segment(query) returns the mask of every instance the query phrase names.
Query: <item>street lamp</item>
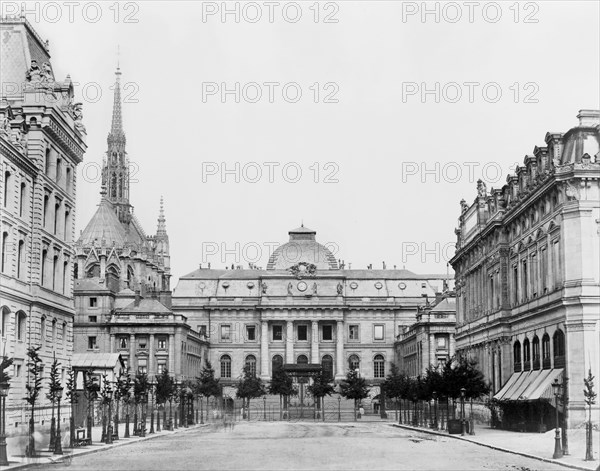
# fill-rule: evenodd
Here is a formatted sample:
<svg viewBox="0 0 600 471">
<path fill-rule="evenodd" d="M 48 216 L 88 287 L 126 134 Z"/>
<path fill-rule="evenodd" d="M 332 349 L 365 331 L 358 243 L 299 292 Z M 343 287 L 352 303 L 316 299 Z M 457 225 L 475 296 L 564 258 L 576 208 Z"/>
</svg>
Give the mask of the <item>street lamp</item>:
<svg viewBox="0 0 600 471">
<path fill-rule="evenodd" d="M 461 405 L 461 436 L 465 436 L 466 430 L 465 425 L 466 427 L 465 420 L 465 409 L 464 404 L 466 391 L 464 387 L 460 389 Z"/>
<path fill-rule="evenodd" d="M 555 416 L 556 420 L 555 437 L 555 445 L 553 457 L 554 459 L 561 458 L 563 455 L 561 444 L 560 430 L 559 425 L 558 400 L 559 395 L 561 386 L 557 379 L 552 383 L 552 387 L 555 397 Z"/>
<path fill-rule="evenodd" d="M 9 464 L 7 456 L 7 450 L 5 426 L 5 410 L 6 398 L 8 395 L 8 391 L 10 386 L 8 382 L 2 382 L 0 385 L 0 417 L 2 421 L 0 428 L 0 466 L 6 466 Z"/>
<path fill-rule="evenodd" d="M 109 385 L 107 392 L 108 406 L 108 421 L 107 434 L 105 444 L 113 444 L 113 425 L 112 410 L 113 390 Z"/>
<path fill-rule="evenodd" d="M 63 387 L 59 385 L 56 389 L 58 403 L 57 418 L 57 424 L 55 438 L 55 443 L 54 450 L 53 454 L 58 455 L 62 455 L 63 453 L 62 447 L 61 426 L 60 427 L 61 421 L 61 400 L 63 392 Z"/>
<path fill-rule="evenodd" d="M 146 434 L 146 417 L 148 398 L 148 393 L 146 390 L 143 395 L 142 409 L 141 414 L 142 416 L 141 421 L 141 425 L 140 436 L 145 438 Z"/>
<path fill-rule="evenodd" d="M 151 381 L 150 384 L 150 416 L 151 414 L 150 421 L 150 427 L 149 434 L 151 434 L 155 433 L 154 424 L 154 408 L 155 392 L 154 394 L 155 381 Z"/>
<path fill-rule="evenodd" d="M 434 402 L 434 417 L 433 428 L 434 430 L 438 430 L 438 419 L 437 415 L 438 409 L 437 396 L 437 392 L 433 390 L 432 395 Z"/>
</svg>

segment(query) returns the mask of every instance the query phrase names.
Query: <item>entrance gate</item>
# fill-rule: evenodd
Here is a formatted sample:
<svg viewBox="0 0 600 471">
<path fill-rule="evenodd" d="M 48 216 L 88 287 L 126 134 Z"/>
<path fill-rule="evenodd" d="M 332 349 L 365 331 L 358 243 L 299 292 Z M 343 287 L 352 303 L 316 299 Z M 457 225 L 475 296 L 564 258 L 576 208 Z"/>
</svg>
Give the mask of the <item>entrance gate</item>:
<svg viewBox="0 0 600 471">
<path fill-rule="evenodd" d="M 298 386 L 298 393 L 297 400 L 290 399 L 288 407 L 289 418 L 293 420 L 303 419 L 314 420 L 314 413 L 315 401 L 309 402 L 310 395 L 306 389 L 310 383 L 312 375 L 316 374 L 322 371 L 322 366 L 319 364 L 299 363 L 295 364 L 284 364 L 283 369 L 286 373 L 293 377 Z"/>
</svg>

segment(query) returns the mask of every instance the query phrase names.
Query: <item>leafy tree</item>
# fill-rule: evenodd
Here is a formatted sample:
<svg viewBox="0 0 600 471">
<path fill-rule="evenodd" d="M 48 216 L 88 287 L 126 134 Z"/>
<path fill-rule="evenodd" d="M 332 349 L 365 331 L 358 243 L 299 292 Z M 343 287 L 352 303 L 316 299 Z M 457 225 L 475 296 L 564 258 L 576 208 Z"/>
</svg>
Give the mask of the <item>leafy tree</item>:
<svg viewBox="0 0 600 471">
<path fill-rule="evenodd" d="M 173 394 L 174 390 L 174 382 L 167 369 L 165 368 L 162 372 L 157 378 L 156 391 L 156 402 L 159 404 L 164 404 L 170 399 Z"/>
<path fill-rule="evenodd" d="M 312 376 L 313 382 L 307 387 L 307 391 L 317 400 L 318 407 L 324 412 L 324 396 L 330 396 L 335 390 L 333 385 L 330 381 L 329 377 L 324 375 L 322 371 Z"/>
<path fill-rule="evenodd" d="M 241 398 L 246 407 L 249 413 L 250 404 L 250 400 L 262 396 L 266 394 L 266 389 L 261 379 L 255 375 L 249 366 L 244 366 L 243 373 L 238 383 L 237 388 L 236 397 Z"/>
<path fill-rule="evenodd" d="M 586 461 L 594 461 L 593 448 L 593 444 L 592 440 L 593 436 L 592 427 L 592 407 L 596 402 L 597 394 L 594 389 L 594 377 L 591 372 L 591 367 L 588 372 L 587 378 L 584 378 L 584 382 L 585 388 L 583 392 L 584 394 L 584 399 L 589 411 L 589 419 L 586 425 Z"/>
<path fill-rule="evenodd" d="M 135 376 L 133 388 L 133 394 L 135 406 L 134 416 L 134 420 L 135 424 L 133 428 L 138 429 L 138 424 L 137 417 L 138 407 L 141 403 L 142 407 L 142 425 L 138 432 L 143 436 L 145 432 L 145 418 L 143 406 L 147 399 L 147 395 L 150 388 L 150 382 L 149 384 L 147 373 L 141 372 L 138 371 Z"/>
<path fill-rule="evenodd" d="M 93 375 L 93 370 L 89 369 L 84 372 L 84 396 L 87 401 L 87 439 L 92 440 L 93 402 L 98 398 L 98 394 L 100 390 L 100 386 L 98 383 L 97 378 Z"/>
<path fill-rule="evenodd" d="M 217 397 L 221 395 L 221 385 L 219 384 L 219 380 L 215 378 L 215 371 L 210 361 L 206 360 L 205 364 L 202 370 L 199 378 L 197 379 L 198 383 L 197 391 L 203 396 L 208 398 L 211 397 Z"/>
<path fill-rule="evenodd" d="M 115 422 L 115 432 L 118 439 L 119 419 L 120 415 L 119 413 L 120 405 L 121 401 L 128 405 L 130 395 L 131 385 L 131 381 L 129 373 L 125 373 L 121 372 L 118 377 L 115 386 L 114 396 L 116 403 L 116 412 L 114 420 Z M 127 424 L 127 430 L 128 428 L 128 422 Z M 128 416 L 128 409 L 127 414 Z"/>
<path fill-rule="evenodd" d="M 100 395 L 101 402 L 102 408 L 102 431 L 101 442 L 108 442 L 107 431 L 107 416 L 106 410 L 111 400 L 112 389 L 110 385 L 110 381 L 108 380 L 108 376 L 106 373 L 102 375 L 102 387 Z M 108 416 L 108 421 L 112 420 Z"/>
<path fill-rule="evenodd" d="M 25 398 L 26 402 L 31 406 L 31 415 L 29 423 L 29 442 L 26 450 L 26 454 L 28 457 L 32 457 L 36 455 L 34 433 L 34 418 L 35 406 L 41 390 L 42 388 L 42 371 L 43 367 L 41 358 L 39 356 L 38 352 L 42 346 L 37 347 L 29 347 L 27 350 L 27 354 L 28 360 L 26 365 L 28 369 L 28 381 L 26 385 L 27 394 Z"/>
<path fill-rule="evenodd" d="M 268 389 L 270 395 L 280 395 L 280 421 L 282 417 L 283 410 L 287 410 L 287 404 L 290 396 L 295 396 L 298 392 L 297 388 L 294 385 L 291 376 L 287 374 L 281 365 L 278 365 L 274 370 Z M 283 408 L 282 405 L 282 398 L 283 400 Z"/>
<path fill-rule="evenodd" d="M 71 411 L 70 418 L 70 447 L 73 448 L 75 441 L 75 406 L 78 402 L 77 388 L 76 381 L 76 373 L 71 366 L 69 370 L 66 385 L 66 396 L 70 404 Z"/>
<path fill-rule="evenodd" d="M 48 387 L 49 391 L 46 395 L 46 397 L 51 403 L 51 423 L 50 434 L 49 451 L 54 451 L 56 432 L 55 409 L 55 404 L 58 399 L 61 392 L 61 385 L 59 377 L 59 366 L 60 364 L 55 357 L 51 366 L 49 376 L 49 383 Z"/>
<path fill-rule="evenodd" d="M 409 380 L 405 373 L 400 372 L 399 368 L 394 364 L 392 364 L 390 372 L 382 384 L 381 387 L 386 396 L 396 400 L 399 405 L 402 399 L 406 399 L 406 393 Z M 400 406 L 399 422 L 401 423 L 402 419 L 402 410 Z"/>
<path fill-rule="evenodd" d="M 347 399 L 354 399 L 354 404 L 355 420 L 356 418 L 356 413 L 359 401 L 360 401 L 368 396 L 370 389 L 367 387 L 365 378 L 360 377 L 357 371 L 350 369 L 347 374 L 345 379 L 340 384 L 340 394 Z"/>
<path fill-rule="evenodd" d="M 0 363 L 0 383 L 9 383 L 10 379 L 10 377 L 6 371 L 13 363 L 14 360 L 11 358 L 5 357 L 2 357 L 2 361 Z"/>
</svg>

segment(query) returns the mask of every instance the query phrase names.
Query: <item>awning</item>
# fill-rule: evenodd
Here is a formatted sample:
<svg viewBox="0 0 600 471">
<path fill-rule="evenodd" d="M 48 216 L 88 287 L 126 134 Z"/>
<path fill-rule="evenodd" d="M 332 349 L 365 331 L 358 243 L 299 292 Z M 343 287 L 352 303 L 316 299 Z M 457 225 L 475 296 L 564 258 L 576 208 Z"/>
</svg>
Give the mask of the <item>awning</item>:
<svg viewBox="0 0 600 471">
<path fill-rule="evenodd" d="M 563 375 L 563 369 L 540 370 L 521 372 L 513 374 L 499 392 L 494 395 L 494 399 L 501 400 L 526 401 L 533 401 L 541 398 L 552 399 L 553 395 L 552 388 L 552 383 Z"/>
</svg>

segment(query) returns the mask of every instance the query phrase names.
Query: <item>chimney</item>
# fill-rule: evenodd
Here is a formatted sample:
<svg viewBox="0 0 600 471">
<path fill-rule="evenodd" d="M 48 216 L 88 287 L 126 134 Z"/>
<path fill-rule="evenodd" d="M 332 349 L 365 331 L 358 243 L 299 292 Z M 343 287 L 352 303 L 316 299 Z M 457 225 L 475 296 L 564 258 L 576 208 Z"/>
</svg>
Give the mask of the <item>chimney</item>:
<svg viewBox="0 0 600 471">
<path fill-rule="evenodd" d="M 140 294 L 140 290 L 138 289 L 136 289 L 135 294 L 134 306 L 137 307 L 140 305 L 140 301 L 141 297 Z"/>
<path fill-rule="evenodd" d="M 437 292 L 435 294 L 435 303 L 437 304 L 444 299 L 443 293 Z"/>
</svg>

